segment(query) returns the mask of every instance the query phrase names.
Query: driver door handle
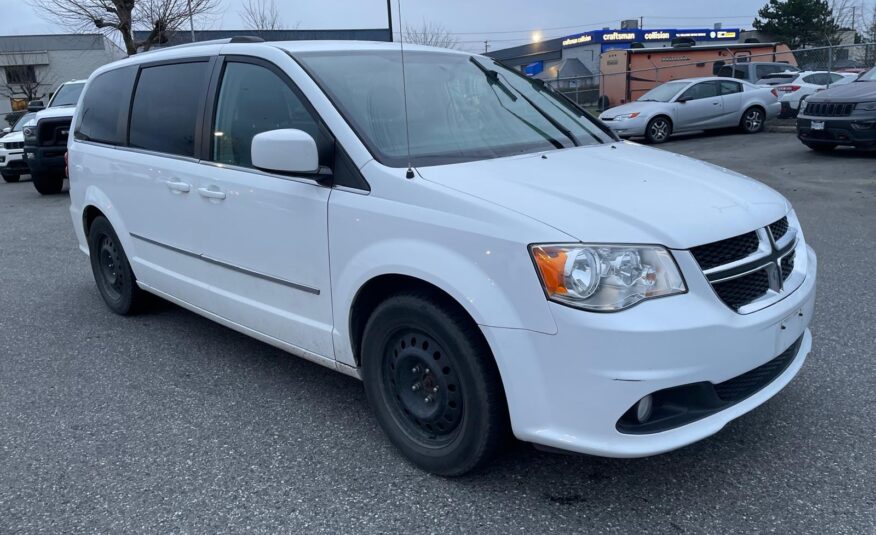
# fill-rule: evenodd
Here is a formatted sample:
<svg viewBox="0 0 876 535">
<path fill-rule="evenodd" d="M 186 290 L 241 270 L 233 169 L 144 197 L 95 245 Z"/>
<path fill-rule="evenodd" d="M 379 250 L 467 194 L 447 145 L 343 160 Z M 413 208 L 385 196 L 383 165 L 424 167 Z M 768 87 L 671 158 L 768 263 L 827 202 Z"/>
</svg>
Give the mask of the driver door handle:
<svg viewBox="0 0 876 535">
<path fill-rule="evenodd" d="M 167 181 L 166 184 L 169 189 L 175 192 L 182 193 L 188 193 L 191 189 L 191 185 L 174 178 Z"/>
<path fill-rule="evenodd" d="M 222 200 L 226 199 L 226 194 L 217 187 L 215 186 L 210 186 L 206 187 L 198 188 L 198 191 L 201 196 L 209 199 Z"/>
</svg>

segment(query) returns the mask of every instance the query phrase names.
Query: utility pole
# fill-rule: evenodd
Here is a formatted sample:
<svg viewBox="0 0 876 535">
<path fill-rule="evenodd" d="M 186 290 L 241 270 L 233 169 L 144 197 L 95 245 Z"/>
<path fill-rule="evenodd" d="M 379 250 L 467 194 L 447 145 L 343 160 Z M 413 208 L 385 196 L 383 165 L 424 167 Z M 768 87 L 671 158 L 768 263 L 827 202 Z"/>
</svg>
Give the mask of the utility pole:
<svg viewBox="0 0 876 535">
<path fill-rule="evenodd" d="M 191 40 L 193 44 L 195 41 L 195 35 L 193 21 L 193 13 L 191 0 L 188 0 L 188 8 L 190 23 Z"/>
<path fill-rule="evenodd" d="M 643 29 L 644 27 L 644 18 L 645 17 L 641 16 L 639 18 L 639 29 Z"/>
</svg>

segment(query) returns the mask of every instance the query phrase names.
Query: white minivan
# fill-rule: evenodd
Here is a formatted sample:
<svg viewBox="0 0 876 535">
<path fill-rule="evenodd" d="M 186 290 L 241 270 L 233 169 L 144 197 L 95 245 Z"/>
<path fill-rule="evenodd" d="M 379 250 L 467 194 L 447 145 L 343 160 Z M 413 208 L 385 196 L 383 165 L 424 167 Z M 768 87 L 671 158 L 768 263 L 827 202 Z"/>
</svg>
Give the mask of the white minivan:
<svg viewBox="0 0 876 535">
<path fill-rule="evenodd" d="M 596 120 L 541 83 L 482 56 L 431 48 L 385 43 L 329 42 L 263 43 L 251 38 L 168 48 L 107 65 L 92 74 L 78 106 L 68 147 L 72 220 L 82 251 L 89 254 L 97 288 L 113 312 L 130 315 L 143 307 L 150 293 L 294 354 L 362 380 L 371 406 L 391 442 L 414 464 L 435 474 L 459 475 L 482 465 L 513 436 L 541 447 L 611 457 L 639 457 L 670 451 L 708 436 L 775 395 L 796 376 L 810 350 L 817 260 L 787 199 L 761 183 L 713 165 L 620 140 Z"/>
</svg>

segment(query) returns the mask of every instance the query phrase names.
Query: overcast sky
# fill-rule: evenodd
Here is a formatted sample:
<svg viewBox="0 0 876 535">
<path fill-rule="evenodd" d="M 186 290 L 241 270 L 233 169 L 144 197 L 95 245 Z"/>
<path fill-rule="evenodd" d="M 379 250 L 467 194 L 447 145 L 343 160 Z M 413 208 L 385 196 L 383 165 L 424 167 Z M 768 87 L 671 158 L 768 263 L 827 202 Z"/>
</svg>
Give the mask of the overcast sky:
<svg viewBox="0 0 876 535">
<path fill-rule="evenodd" d="M 403 22 L 417 26 L 425 20 L 441 24 L 459 40 L 463 49 L 483 51 L 483 40 L 490 40 L 490 49 L 503 48 L 527 42 L 536 30 L 546 38 L 562 36 L 581 31 L 609 26 L 616 29 L 622 19 L 644 17 L 645 26 L 650 28 L 711 27 L 716 21 L 728 28 L 750 28 L 754 17 L 767 0 L 470 0 L 402 0 Z M 277 0 L 285 25 L 303 28 L 369 28 L 386 27 L 386 0 Z M 43 21 L 24 0 L 0 0 L 0 35 L 19 34 L 58 33 L 66 30 Z M 238 13 L 244 0 L 221 0 L 220 13 L 210 20 L 203 21 L 200 26 L 211 29 L 239 29 L 243 26 Z M 876 0 L 850 0 L 859 6 L 859 13 L 872 13 Z M 396 0 L 392 0 L 394 21 L 397 29 Z"/>
</svg>

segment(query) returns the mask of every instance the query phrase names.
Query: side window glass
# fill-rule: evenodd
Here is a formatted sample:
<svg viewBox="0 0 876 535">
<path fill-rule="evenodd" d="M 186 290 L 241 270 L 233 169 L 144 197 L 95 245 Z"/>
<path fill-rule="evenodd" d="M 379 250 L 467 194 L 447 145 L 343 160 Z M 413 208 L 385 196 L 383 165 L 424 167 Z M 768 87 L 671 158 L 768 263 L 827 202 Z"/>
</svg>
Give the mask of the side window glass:
<svg viewBox="0 0 876 535">
<path fill-rule="evenodd" d="M 746 79 L 747 77 L 747 69 L 744 67 L 736 67 L 734 70 L 734 75 L 733 77 L 737 79 Z"/>
<path fill-rule="evenodd" d="M 742 85 L 738 83 L 734 82 L 724 81 L 720 81 L 721 95 L 726 95 L 738 93 L 742 92 Z"/>
<path fill-rule="evenodd" d="M 836 83 L 840 81 L 844 78 L 842 75 L 832 73 L 830 74 L 831 82 L 829 83 Z"/>
<path fill-rule="evenodd" d="M 719 96 L 717 83 L 712 82 L 702 82 L 693 86 L 686 90 L 683 96 L 691 100 L 697 100 Z"/>
<path fill-rule="evenodd" d="M 323 132 L 319 124 L 287 83 L 269 69 L 261 66 L 247 63 L 229 62 L 225 68 L 220 88 L 213 130 L 213 160 L 220 163 L 248 167 L 252 167 L 251 146 L 253 138 L 259 133 L 280 129 L 298 129 L 306 132 L 314 138 L 320 151 L 320 165 L 330 165 L 332 143 Z"/>
<path fill-rule="evenodd" d="M 126 67 L 101 74 L 91 81 L 83 98 L 78 116 L 78 122 L 74 135 L 75 139 L 118 145 L 123 145 L 126 141 L 126 125 L 122 124 L 130 103 L 133 86 L 137 71 L 137 67 Z"/>
<path fill-rule="evenodd" d="M 771 65 L 758 65 L 755 67 L 756 77 L 759 79 L 773 73 L 780 72 L 781 68 L 779 66 Z"/>
<path fill-rule="evenodd" d="M 165 153 L 191 157 L 194 156 L 194 144 L 198 112 L 202 107 L 209 70 L 209 62 L 195 62 L 149 67 L 142 69 L 135 93 L 131 114 L 130 127 L 130 146 Z"/>
</svg>

